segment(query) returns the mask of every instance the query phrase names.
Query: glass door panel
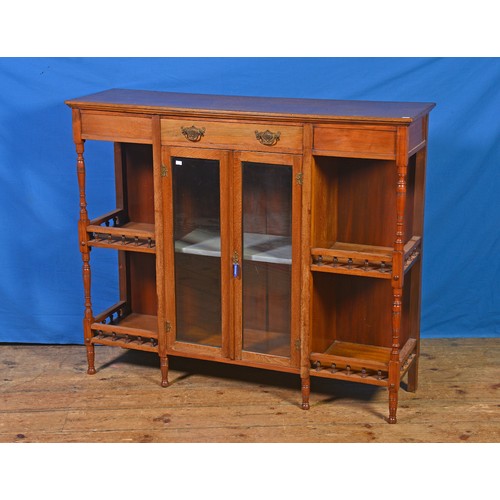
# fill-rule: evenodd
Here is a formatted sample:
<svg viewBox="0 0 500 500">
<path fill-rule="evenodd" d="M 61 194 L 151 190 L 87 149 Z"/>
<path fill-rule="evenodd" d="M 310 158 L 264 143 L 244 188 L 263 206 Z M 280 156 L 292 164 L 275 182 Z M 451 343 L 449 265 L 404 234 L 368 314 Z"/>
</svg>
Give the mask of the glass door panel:
<svg viewBox="0 0 500 500">
<path fill-rule="evenodd" d="M 220 161 L 211 159 L 173 157 L 171 163 L 173 203 L 175 285 L 176 341 L 215 347 L 222 347 L 221 270 L 221 258 L 220 169 Z"/>
<path fill-rule="evenodd" d="M 242 327 L 242 349 L 249 352 L 288 357 L 290 356 L 291 331 L 292 227 L 292 166 L 287 166 L 248 162 L 242 162 L 242 246 L 243 250 L 242 275 L 242 300 L 243 304 Z"/>
</svg>

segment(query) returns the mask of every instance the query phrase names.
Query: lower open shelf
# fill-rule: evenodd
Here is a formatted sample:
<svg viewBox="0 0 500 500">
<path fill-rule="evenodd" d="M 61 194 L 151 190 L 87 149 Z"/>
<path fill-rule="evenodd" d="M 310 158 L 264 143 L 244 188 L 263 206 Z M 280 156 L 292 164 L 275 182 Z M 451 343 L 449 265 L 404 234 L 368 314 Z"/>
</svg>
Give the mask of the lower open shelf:
<svg viewBox="0 0 500 500">
<path fill-rule="evenodd" d="M 311 375 L 347 380 L 382 386 L 388 386 L 388 374 L 391 348 L 386 347 L 339 341 L 334 341 L 323 353 L 312 352 L 310 356 L 312 366 Z M 411 337 L 399 351 L 400 377 L 405 374 L 415 359 L 416 340 Z"/>
<path fill-rule="evenodd" d="M 92 343 L 116 346 L 132 349 L 154 352 L 158 352 L 158 331 L 157 316 L 137 313 L 128 311 L 126 302 L 121 301 L 97 316 L 91 325 L 91 329 L 94 335 L 92 338 Z"/>
</svg>

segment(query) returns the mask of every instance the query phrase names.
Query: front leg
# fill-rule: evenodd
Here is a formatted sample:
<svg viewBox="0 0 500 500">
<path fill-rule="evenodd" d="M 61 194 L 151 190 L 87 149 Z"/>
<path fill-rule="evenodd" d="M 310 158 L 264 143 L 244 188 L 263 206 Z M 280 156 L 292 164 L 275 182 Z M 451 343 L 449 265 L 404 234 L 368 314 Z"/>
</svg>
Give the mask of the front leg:
<svg viewBox="0 0 500 500">
<path fill-rule="evenodd" d="M 168 360 L 167 356 L 160 356 L 160 360 L 161 380 L 161 386 L 166 388 L 169 384 L 168 379 Z"/>
<path fill-rule="evenodd" d="M 310 391 L 310 377 L 309 376 L 301 378 L 302 404 L 301 406 L 303 410 L 308 410 L 310 407 L 309 401 Z"/>
</svg>

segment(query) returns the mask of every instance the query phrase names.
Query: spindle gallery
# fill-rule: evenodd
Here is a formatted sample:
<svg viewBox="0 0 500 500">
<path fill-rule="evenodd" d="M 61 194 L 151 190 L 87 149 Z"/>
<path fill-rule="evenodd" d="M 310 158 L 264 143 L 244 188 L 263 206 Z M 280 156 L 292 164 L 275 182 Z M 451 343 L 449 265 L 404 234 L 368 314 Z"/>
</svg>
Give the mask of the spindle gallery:
<svg viewBox="0 0 500 500">
<path fill-rule="evenodd" d="M 89 374 L 95 374 L 95 344 L 149 351 L 158 354 L 162 386 L 168 386 L 168 358 L 185 357 L 260 368 L 296 374 L 302 389 L 301 407 L 307 410 L 315 376 L 388 388 L 388 423 L 395 423 L 400 385 L 405 376 L 409 392 L 417 389 L 420 336 L 419 332 L 425 177 L 428 119 L 433 103 L 347 101 L 218 96 L 115 89 L 67 101 L 72 110 L 80 202 L 79 240 L 83 260 L 84 312 L 83 331 Z M 94 141 L 113 142 L 116 197 L 116 209 L 90 220 L 88 213 L 87 190 L 98 190 L 100 186 L 86 185 L 85 149 Z M 94 311 L 91 298 L 91 249 L 100 247 L 118 254 L 117 302 L 104 311 Z"/>
</svg>

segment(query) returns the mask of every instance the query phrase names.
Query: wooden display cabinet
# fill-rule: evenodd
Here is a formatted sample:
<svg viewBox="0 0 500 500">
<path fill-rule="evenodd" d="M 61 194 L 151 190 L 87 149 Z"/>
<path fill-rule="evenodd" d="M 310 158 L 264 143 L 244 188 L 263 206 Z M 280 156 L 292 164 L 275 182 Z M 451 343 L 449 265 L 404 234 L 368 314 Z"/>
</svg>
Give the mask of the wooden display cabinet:
<svg viewBox="0 0 500 500">
<path fill-rule="evenodd" d="M 79 238 L 82 255 L 85 298 L 84 332 L 89 374 L 95 373 L 94 345 L 102 344 L 156 352 L 160 359 L 161 385 L 168 386 L 168 356 L 183 356 L 295 373 L 302 379 L 302 408 L 309 409 L 310 379 L 317 376 L 377 385 L 389 389 L 389 423 L 396 423 L 397 397 L 401 379 L 407 373 L 409 391 L 417 388 L 424 195 L 428 115 L 434 104 L 233 97 L 113 89 L 66 102 L 72 109 L 80 198 Z M 116 209 L 89 221 L 86 200 L 84 146 L 87 140 L 114 142 L 116 193 Z M 119 277 L 119 302 L 96 314 L 91 305 L 90 254 L 93 246 L 118 251 Z"/>
</svg>

